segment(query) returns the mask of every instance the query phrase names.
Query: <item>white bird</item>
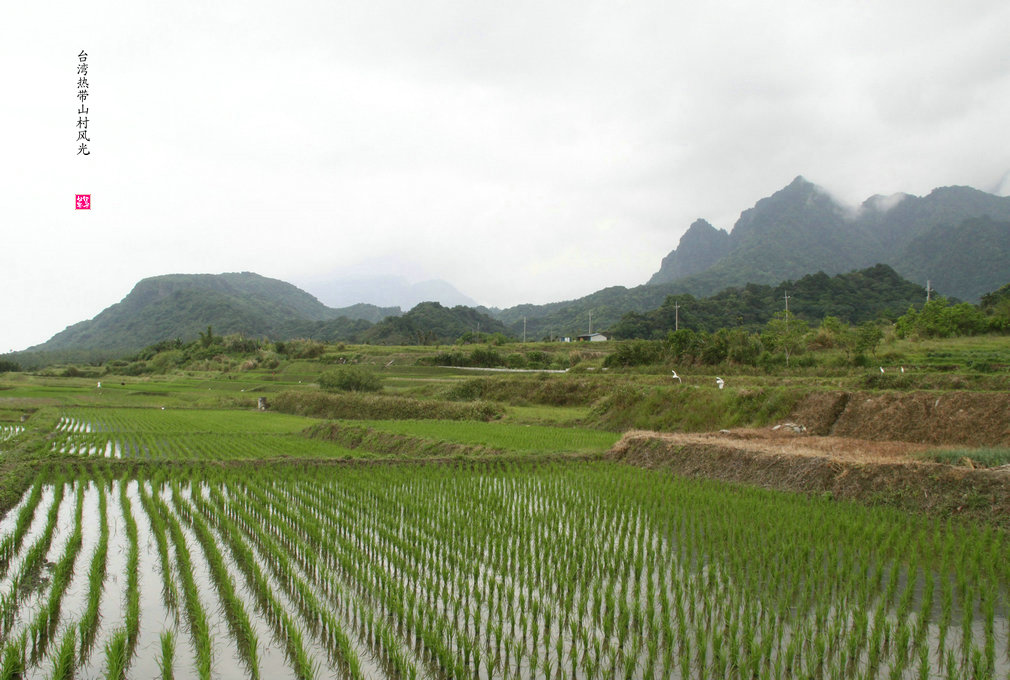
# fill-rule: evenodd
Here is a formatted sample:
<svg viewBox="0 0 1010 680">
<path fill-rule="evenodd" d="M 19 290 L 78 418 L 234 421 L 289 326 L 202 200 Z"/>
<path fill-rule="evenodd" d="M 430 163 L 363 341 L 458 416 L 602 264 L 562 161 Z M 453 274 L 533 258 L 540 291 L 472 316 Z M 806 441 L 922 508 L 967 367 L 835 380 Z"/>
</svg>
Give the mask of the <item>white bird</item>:
<svg viewBox="0 0 1010 680">
<path fill-rule="evenodd" d="M 97 388 L 100 389 L 101 387 L 102 386 L 100 380 L 97 384 Z"/>
<path fill-rule="evenodd" d="M 884 369 L 882 368 L 884 367 L 879 367 L 879 369 L 882 374 L 885 373 Z"/>
<path fill-rule="evenodd" d="M 671 370 L 672 376 L 672 378 L 677 379 L 679 383 L 680 383 L 682 384 L 682 380 L 675 370 Z"/>
<path fill-rule="evenodd" d="M 716 377 L 716 382 L 720 390 L 724 388 L 725 381 L 720 377 Z"/>
<path fill-rule="evenodd" d="M 900 368 L 901 373 L 904 373 L 905 371 L 904 367 L 903 366 L 901 367 Z"/>
</svg>

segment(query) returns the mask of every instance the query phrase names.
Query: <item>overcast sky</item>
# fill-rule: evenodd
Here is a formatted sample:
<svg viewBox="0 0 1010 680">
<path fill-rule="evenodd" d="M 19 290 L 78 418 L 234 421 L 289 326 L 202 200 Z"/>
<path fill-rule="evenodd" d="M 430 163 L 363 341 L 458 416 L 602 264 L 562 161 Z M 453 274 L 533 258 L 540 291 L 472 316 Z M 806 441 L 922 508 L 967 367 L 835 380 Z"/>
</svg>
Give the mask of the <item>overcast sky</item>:
<svg viewBox="0 0 1010 680">
<path fill-rule="evenodd" d="M 445 279 L 482 304 L 499 306 L 570 299 L 610 285 L 644 284 L 696 217 L 729 231 L 741 211 L 802 175 L 848 203 L 898 191 L 922 195 L 937 186 L 960 184 L 1005 194 L 1010 186 L 1010 4 L 1002 0 L 624 2 L 472 1 L 107 2 L 8 2 L 0 22 L 0 226 L 0 351 L 28 347 L 122 299 L 139 279 L 158 274 L 252 271 L 311 289 L 314 281 L 366 274 Z M 77 155 L 77 63 L 80 50 L 88 52 L 90 156 Z M 74 211 L 76 193 L 92 193 L 92 211 Z"/>
</svg>

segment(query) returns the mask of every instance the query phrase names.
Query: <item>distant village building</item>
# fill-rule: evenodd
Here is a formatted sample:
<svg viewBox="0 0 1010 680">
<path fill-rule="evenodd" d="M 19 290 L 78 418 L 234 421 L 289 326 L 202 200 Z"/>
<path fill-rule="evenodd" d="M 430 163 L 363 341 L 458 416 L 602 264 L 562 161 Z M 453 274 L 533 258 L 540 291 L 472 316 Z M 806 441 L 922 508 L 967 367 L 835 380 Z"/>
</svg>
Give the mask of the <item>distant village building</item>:
<svg viewBox="0 0 1010 680">
<path fill-rule="evenodd" d="M 609 340 L 606 336 L 600 333 L 591 333 L 577 336 L 575 340 L 579 341 L 600 342 Z"/>
</svg>

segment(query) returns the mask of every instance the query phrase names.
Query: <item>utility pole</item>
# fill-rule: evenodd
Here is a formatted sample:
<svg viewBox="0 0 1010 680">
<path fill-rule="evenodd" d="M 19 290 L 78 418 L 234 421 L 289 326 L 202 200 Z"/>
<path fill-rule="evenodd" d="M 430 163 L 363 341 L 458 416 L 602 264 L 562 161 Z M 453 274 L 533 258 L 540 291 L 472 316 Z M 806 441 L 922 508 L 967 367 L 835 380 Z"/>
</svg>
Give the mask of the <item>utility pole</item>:
<svg viewBox="0 0 1010 680">
<path fill-rule="evenodd" d="M 786 340 L 788 343 L 789 329 L 789 323 L 790 319 L 788 306 L 788 302 L 791 296 L 789 296 L 787 291 L 784 292 L 785 308 L 786 315 L 785 319 L 786 323 Z M 787 368 L 789 365 L 789 351 L 787 347 L 786 354 L 786 362 Z"/>
<path fill-rule="evenodd" d="M 527 343 L 526 342 L 526 316 L 524 316 L 523 340 L 523 344 Z"/>
<path fill-rule="evenodd" d="M 927 279 L 926 288 L 926 300 L 927 304 L 930 300 L 931 296 L 931 284 L 930 280 Z"/>
<path fill-rule="evenodd" d="M 680 307 L 679 303 L 675 302 L 675 331 L 679 331 L 679 307 Z"/>
<path fill-rule="evenodd" d="M 592 313 L 593 312 L 589 311 L 589 333 L 591 336 L 592 332 Z"/>
</svg>

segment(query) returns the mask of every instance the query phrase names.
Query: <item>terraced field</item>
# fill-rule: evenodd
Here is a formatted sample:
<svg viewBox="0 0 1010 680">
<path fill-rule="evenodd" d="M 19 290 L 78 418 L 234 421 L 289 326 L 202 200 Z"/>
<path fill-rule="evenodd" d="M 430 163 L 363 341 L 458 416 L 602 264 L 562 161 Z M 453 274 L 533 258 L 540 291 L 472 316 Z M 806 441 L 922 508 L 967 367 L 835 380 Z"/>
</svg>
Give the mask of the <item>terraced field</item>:
<svg viewBox="0 0 1010 680">
<path fill-rule="evenodd" d="M 520 425 L 496 422 L 409 420 L 375 420 L 371 421 L 344 421 L 350 425 L 357 425 L 378 431 L 424 438 L 530 453 L 602 453 L 611 448 L 620 437 L 616 433 L 582 428 L 533 425 Z"/>
<path fill-rule="evenodd" d="M 333 422 L 222 405 L 246 388 L 219 379 L 216 408 L 199 408 L 181 380 L 162 391 L 156 383 L 97 389 L 91 380 L 65 398 L 46 384 L 36 397 L 18 393 L 0 425 L 0 476 L 23 460 L 34 480 L 0 521 L 0 678 L 357 678 L 508 679 L 911 678 L 1010 678 L 1010 541 L 1003 531 L 812 496 L 697 480 L 615 462 L 605 456 L 618 433 L 517 421 L 351 420 Z M 324 436 L 328 428 L 359 442 L 352 449 Z M 17 424 L 17 410 L 31 408 L 27 424 Z M 429 456 L 432 441 L 449 445 Z M 198 398 L 212 391 L 201 381 Z"/>
<path fill-rule="evenodd" d="M 135 408 L 72 408 L 62 410 L 52 438 L 51 450 L 56 453 L 148 460 L 218 460 L 355 457 L 368 457 L 367 452 L 353 451 L 303 437 L 297 433 L 315 421 L 308 418 L 281 414 L 244 411 L 230 411 Z"/>
</svg>

